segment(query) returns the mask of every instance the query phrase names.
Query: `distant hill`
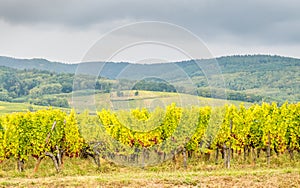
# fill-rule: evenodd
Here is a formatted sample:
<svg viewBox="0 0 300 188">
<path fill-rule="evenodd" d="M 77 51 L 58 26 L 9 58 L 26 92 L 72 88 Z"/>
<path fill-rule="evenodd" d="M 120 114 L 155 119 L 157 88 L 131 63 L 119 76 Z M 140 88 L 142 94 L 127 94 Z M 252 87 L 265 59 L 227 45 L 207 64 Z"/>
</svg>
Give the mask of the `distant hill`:
<svg viewBox="0 0 300 188">
<path fill-rule="evenodd" d="M 46 70 L 51 72 L 64 73 L 74 73 L 76 69 L 77 65 L 75 64 L 67 64 L 56 62 L 52 62 L 45 59 L 19 59 L 8 57 L 0 56 L 0 66 L 4 66 L 17 69 L 29 69 Z"/>
<path fill-rule="evenodd" d="M 67 64 L 56 62 L 51 62 L 44 59 L 17 59 L 6 57 L 0 57 L 0 66 L 9 67 L 22 70 L 28 70 L 33 69 L 40 70 L 44 70 L 55 73 L 77 73 L 93 75 L 98 75 L 112 80 L 121 79 L 132 80 L 127 82 L 123 82 L 128 88 L 123 89 L 130 89 L 131 85 L 136 81 L 142 80 L 149 77 L 159 78 L 165 80 L 176 87 L 177 91 L 193 94 L 197 93 L 202 96 L 211 97 L 211 93 L 217 93 L 221 88 L 218 86 L 211 86 L 215 83 L 209 83 L 204 71 L 200 70 L 198 65 L 207 65 L 217 61 L 219 67 L 217 67 L 222 73 L 222 75 L 215 75 L 216 79 L 222 79 L 220 76 L 224 77 L 224 82 L 228 98 L 231 99 L 251 102 L 268 101 L 274 101 L 282 103 L 286 100 L 293 102 L 299 102 L 300 98 L 300 59 L 279 56 L 259 55 L 251 55 L 241 56 L 237 55 L 235 56 L 221 57 L 216 59 L 192 60 L 172 63 L 156 64 L 132 64 L 124 62 L 120 63 L 116 63 L 110 62 L 106 63 L 102 62 L 92 62 L 77 64 Z M 192 82 L 196 87 L 196 89 L 190 87 L 188 82 Z"/>
<path fill-rule="evenodd" d="M 216 58 L 222 72 L 223 73 L 251 72 L 258 71 L 276 71 L 289 70 L 295 68 L 299 70 L 300 63 L 300 59 L 291 58 L 287 57 L 264 55 L 237 55 L 233 56 L 229 56 Z M 94 66 L 102 67 L 104 65 L 102 73 L 106 78 L 115 79 L 118 75 L 118 74 L 129 67 L 134 70 L 136 75 L 132 75 L 127 78 L 138 77 L 139 74 L 144 75 L 145 70 L 153 72 L 155 71 L 159 71 L 158 75 L 164 74 L 160 71 L 165 69 L 161 67 L 171 67 L 175 65 L 181 67 L 190 77 L 202 75 L 203 73 L 199 72 L 194 68 L 195 64 L 193 60 L 189 61 L 175 62 L 166 63 L 162 64 L 131 64 L 126 62 L 116 63 L 110 62 L 106 63 L 102 62 L 84 62 L 82 68 L 86 69 L 86 73 L 93 72 Z M 19 59 L 8 57 L 0 56 L 0 66 L 4 66 L 13 68 L 18 69 L 29 69 L 46 70 L 51 72 L 64 73 L 75 73 L 78 66 L 78 64 L 68 64 L 57 62 L 52 62 L 45 59 Z M 209 59 L 202 60 L 196 60 L 204 64 L 211 62 L 215 60 Z"/>
</svg>

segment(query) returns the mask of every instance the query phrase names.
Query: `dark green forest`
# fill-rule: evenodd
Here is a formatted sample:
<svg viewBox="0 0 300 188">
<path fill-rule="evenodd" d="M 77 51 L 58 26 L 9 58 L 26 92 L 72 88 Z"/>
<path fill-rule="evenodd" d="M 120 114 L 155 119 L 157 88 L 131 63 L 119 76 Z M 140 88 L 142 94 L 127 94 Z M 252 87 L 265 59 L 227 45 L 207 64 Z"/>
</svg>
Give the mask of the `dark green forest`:
<svg viewBox="0 0 300 188">
<path fill-rule="evenodd" d="M 134 84 L 133 88 L 131 89 L 135 90 L 139 90 L 154 91 L 172 92 L 176 92 L 176 88 L 171 84 L 170 84 L 163 80 L 159 79 L 149 78 L 151 79 L 145 79 L 141 80 Z"/>
</svg>

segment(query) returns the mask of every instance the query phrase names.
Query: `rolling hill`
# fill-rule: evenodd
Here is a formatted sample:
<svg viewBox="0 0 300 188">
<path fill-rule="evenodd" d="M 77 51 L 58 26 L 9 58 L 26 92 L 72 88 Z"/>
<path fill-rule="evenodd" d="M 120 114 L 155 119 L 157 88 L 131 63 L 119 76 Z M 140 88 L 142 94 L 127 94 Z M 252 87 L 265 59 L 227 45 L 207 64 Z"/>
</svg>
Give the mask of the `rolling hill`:
<svg viewBox="0 0 300 188">
<path fill-rule="evenodd" d="M 86 89 L 95 89 L 104 92 L 133 89 L 138 81 L 142 81 L 151 78 L 163 80 L 168 84 L 175 87 L 178 92 L 189 94 L 197 94 L 204 97 L 225 98 L 221 95 L 225 92 L 228 99 L 259 103 L 263 101 L 282 103 L 287 100 L 290 102 L 299 102 L 300 98 L 300 59 L 286 57 L 263 55 L 253 55 L 241 56 L 237 55 L 212 59 L 194 60 L 160 64 L 135 64 L 124 62 L 119 63 L 89 62 L 78 64 L 67 64 L 56 62 L 51 62 L 44 59 L 18 59 L 6 57 L 0 57 L 0 78 L 1 82 L 0 87 L 0 99 L 5 101 L 5 97 L 10 97 L 11 101 L 21 102 L 28 101 L 30 94 L 42 93 L 43 97 L 50 101 L 49 96 L 57 96 L 57 98 L 65 98 L 64 93 L 70 93 L 72 89 L 74 78 L 78 79 L 79 75 L 90 75 L 90 77 L 80 78 L 80 83 L 75 90 Z M 26 92 L 17 92 L 16 91 L 22 87 Z M 14 96 L 9 96 L 11 92 L 15 92 Z M 210 66 L 217 62 L 217 67 Z M 7 88 L 7 83 L 11 85 Z M 47 89 L 51 90 L 47 94 Z M 95 77 L 97 81 L 95 84 Z"/>
</svg>

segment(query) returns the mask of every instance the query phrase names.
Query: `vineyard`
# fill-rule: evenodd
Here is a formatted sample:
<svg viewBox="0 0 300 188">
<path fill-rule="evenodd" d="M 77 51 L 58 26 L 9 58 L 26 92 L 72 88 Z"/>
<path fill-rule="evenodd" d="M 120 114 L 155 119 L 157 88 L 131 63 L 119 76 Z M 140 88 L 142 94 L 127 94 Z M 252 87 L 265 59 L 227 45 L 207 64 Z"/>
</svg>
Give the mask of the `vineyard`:
<svg viewBox="0 0 300 188">
<path fill-rule="evenodd" d="M 238 106 L 228 105 L 221 107 L 179 107 L 174 104 L 168 105 L 166 109 L 158 108 L 152 111 L 145 109 L 138 109 L 114 111 L 104 110 L 100 111 L 95 115 L 89 115 L 88 110 L 78 115 L 73 109 L 69 114 L 57 109 L 46 109 L 33 112 L 24 112 L 14 113 L 2 116 L 0 120 L 0 158 L 1 162 L 8 160 L 17 160 L 18 171 L 23 171 L 26 163 L 34 157 L 35 161 L 34 172 L 37 172 L 40 164 L 44 158 L 49 157 L 53 162 L 55 168 L 58 172 L 62 170 L 65 157 L 74 158 L 86 158 L 91 157 L 96 165 L 100 167 L 100 160 L 107 160 L 122 165 L 143 167 L 159 164 L 170 159 L 176 162 L 176 158 L 180 156 L 183 160 L 182 167 L 187 168 L 189 160 L 195 161 L 208 160 L 214 155 L 214 164 L 223 163 L 225 168 L 229 168 L 233 159 L 238 158 L 255 163 L 263 156 L 266 164 L 271 164 L 273 156 L 279 157 L 287 154 L 291 160 L 299 160 L 300 144 L 300 103 L 292 104 L 287 102 L 280 106 L 266 103 L 261 105 L 255 104 L 246 108 L 242 103 Z"/>
</svg>

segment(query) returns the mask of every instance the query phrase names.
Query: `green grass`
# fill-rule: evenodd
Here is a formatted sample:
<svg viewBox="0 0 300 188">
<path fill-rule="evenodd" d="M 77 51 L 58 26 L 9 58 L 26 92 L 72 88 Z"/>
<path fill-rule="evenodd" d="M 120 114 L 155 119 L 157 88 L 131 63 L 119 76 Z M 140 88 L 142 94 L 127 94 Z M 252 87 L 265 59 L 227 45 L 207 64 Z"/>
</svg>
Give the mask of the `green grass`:
<svg viewBox="0 0 300 188">
<path fill-rule="evenodd" d="M 44 106 L 33 105 L 26 103 L 18 103 L 4 102 L 0 101 L 0 115 L 9 114 L 9 113 L 18 112 L 25 112 L 29 110 L 37 110 L 49 108 L 50 107 Z M 69 109 L 63 108 L 58 108 L 63 110 L 67 110 Z M 54 107 L 52 108 L 56 108 L 58 107 Z"/>
<path fill-rule="evenodd" d="M 36 109 L 42 109 L 43 107 L 38 106 L 34 106 L 27 103 L 18 103 L 2 102 L 1 100 L 0 105 L 0 114 L 5 114 L 14 112 L 18 112 L 27 111 L 31 108 L 38 110 Z M 45 106 L 44 108 L 46 108 Z"/>
</svg>

